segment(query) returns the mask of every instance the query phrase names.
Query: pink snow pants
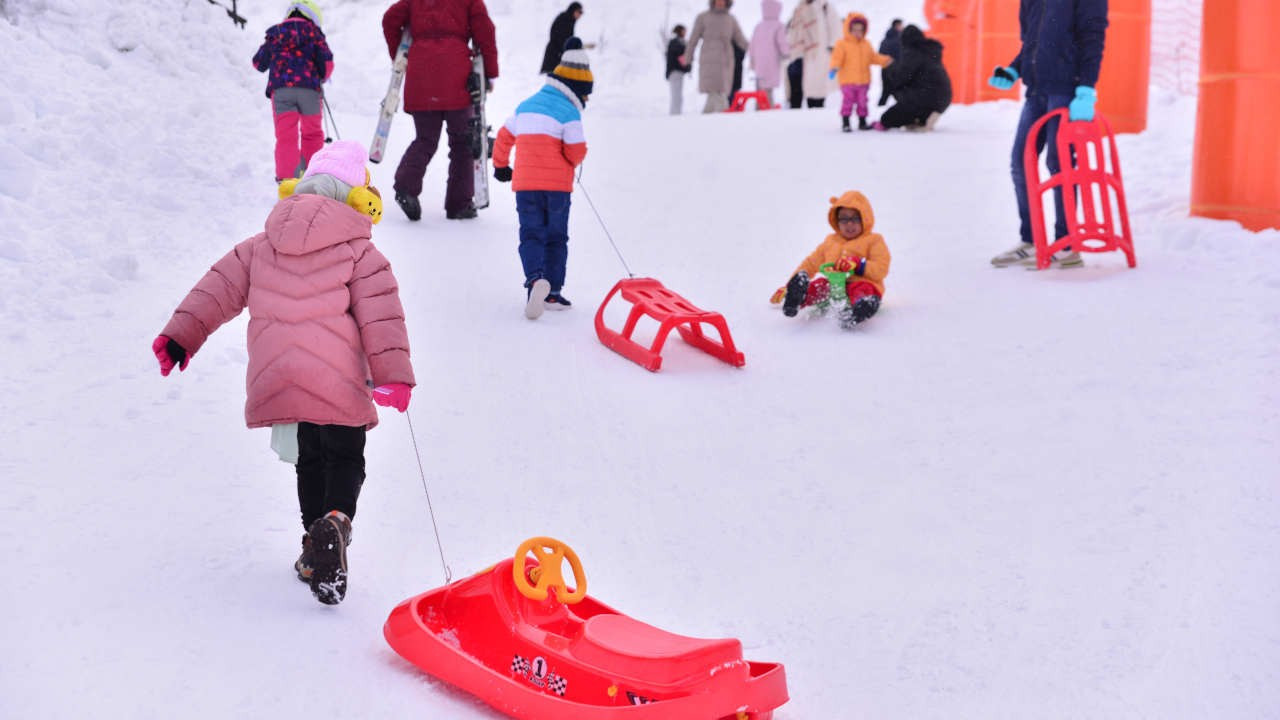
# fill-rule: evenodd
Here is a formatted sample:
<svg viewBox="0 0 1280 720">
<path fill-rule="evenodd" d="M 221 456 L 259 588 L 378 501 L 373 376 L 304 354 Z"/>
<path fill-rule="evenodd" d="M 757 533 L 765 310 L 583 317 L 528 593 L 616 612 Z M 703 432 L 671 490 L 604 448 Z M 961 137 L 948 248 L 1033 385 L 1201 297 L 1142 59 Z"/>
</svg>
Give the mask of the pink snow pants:
<svg viewBox="0 0 1280 720">
<path fill-rule="evenodd" d="M 868 116 L 868 102 L 869 84 L 847 84 L 841 86 L 843 99 L 841 109 L 841 116 L 846 117 L 851 116 L 854 105 L 856 104 L 858 116 L 864 118 Z"/>
<path fill-rule="evenodd" d="M 272 102 L 276 143 L 274 155 L 275 161 L 275 175 L 277 179 L 291 178 L 299 175 L 299 166 L 307 163 L 312 155 L 324 146 L 324 136 L 319 93 L 313 90 L 298 88 L 279 88 L 273 93 Z M 308 92 L 315 97 L 307 97 Z"/>
</svg>

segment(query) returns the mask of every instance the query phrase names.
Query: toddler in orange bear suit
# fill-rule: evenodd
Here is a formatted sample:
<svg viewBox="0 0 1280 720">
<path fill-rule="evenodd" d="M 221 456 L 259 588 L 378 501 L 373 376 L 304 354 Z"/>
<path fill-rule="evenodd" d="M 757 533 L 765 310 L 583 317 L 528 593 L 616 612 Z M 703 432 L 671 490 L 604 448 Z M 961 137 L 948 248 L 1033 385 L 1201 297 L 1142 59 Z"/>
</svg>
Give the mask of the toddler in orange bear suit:
<svg viewBox="0 0 1280 720">
<path fill-rule="evenodd" d="M 779 288 L 772 298 L 773 303 L 782 303 L 784 315 L 793 318 L 801 307 L 828 306 L 832 295 L 831 283 L 822 271 L 823 264 L 832 263 L 831 270 L 841 273 L 848 273 L 845 288 L 846 301 L 837 311 L 842 327 L 849 328 L 868 319 L 877 312 L 884 290 L 884 280 L 889 271 L 891 256 L 883 238 L 874 232 L 874 216 L 870 203 L 861 192 L 848 191 L 838 198 L 831 197 L 827 220 L 834 231 L 802 262 L 784 288 Z"/>
</svg>

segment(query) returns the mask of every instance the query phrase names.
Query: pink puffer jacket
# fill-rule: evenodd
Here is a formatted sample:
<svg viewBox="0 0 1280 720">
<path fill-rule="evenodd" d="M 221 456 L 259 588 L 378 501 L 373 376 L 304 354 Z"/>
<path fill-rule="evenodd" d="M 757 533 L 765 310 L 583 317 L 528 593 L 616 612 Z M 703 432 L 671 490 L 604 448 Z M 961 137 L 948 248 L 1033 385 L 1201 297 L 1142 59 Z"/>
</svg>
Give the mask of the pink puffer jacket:
<svg viewBox="0 0 1280 720">
<path fill-rule="evenodd" d="M 371 243 L 371 220 L 346 205 L 323 196 L 303 194 L 281 200 L 266 219 L 265 231 L 242 242 L 213 266 L 182 302 L 162 332 L 194 356 L 214 330 L 240 313 L 247 306 L 249 310 L 246 421 L 251 428 L 294 422 L 372 427 L 378 423 L 370 388 L 389 383 L 415 384 L 402 305 L 389 261 Z"/>
</svg>

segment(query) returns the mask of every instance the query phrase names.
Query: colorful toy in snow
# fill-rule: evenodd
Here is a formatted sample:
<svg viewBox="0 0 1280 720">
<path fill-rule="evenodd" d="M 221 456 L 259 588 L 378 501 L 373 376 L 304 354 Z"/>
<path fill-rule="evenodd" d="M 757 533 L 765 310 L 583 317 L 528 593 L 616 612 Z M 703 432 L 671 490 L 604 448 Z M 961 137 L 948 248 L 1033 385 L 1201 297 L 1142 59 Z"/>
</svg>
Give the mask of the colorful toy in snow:
<svg viewBox="0 0 1280 720">
<path fill-rule="evenodd" d="M 539 536 L 522 542 L 516 555 L 470 577 L 406 600 L 393 610 L 384 627 L 384 637 L 396 652 L 424 671 L 473 694 L 501 712 L 522 720 L 771 720 L 774 710 L 788 700 L 784 669 L 781 664 L 744 660 L 740 641 L 733 639 L 700 639 L 673 634 L 626 616 L 586 594 L 586 581 L 579 558 L 564 542 Z M 577 588 L 569 588 L 560 568 L 568 560 Z"/>
</svg>

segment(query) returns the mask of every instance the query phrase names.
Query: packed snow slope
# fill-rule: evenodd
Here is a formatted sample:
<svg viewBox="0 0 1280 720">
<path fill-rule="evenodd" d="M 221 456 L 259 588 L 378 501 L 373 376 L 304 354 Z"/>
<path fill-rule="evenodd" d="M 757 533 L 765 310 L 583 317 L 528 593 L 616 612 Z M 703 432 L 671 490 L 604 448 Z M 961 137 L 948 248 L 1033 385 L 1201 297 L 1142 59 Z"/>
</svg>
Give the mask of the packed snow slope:
<svg viewBox="0 0 1280 720">
<path fill-rule="evenodd" d="M 741 637 L 749 657 L 786 663 L 791 699 L 778 718 L 1276 718 L 1280 712 L 1280 377 L 1280 235 L 1187 216 L 1194 99 L 1155 94 L 1148 132 L 1120 140 L 1140 265 L 1130 271 L 1118 254 L 1090 255 L 1077 271 L 992 270 L 987 259 L 1017 239 L 1007 157 L 1019 107 L 1011 102 L 952 108 L 933 135 L 840 133 L 835 109 L 667 118 L 659 27 L 691 18 L 702 4 L 596 0 L 580 23 L 598 85 L 584 118 L 590 149 L 572 211 L 568 312 L 525 321 L 512 192 L 495 183 L 493 206 L 469 223 L 443 219 L 444 149 L 430 168 L 421 223 L 408 223 L 393 204 L 373 236 L 399 275 L 419 382 L 410 411 L 446 558 L 455 579 L 491 565 L 533 534 L 563 538 L 583 557 L 593 595 L 651 624 L 687 635 Z M 368 471 L 351 549 L 351 592 L 340 607 L 320 606 L 291 573 L 300 535 L 292 471 L 268 451 L 268 433 L 243 429 L 244 317 L 219 330 L 184 373 L 161 379 L 148 346 L 183 295 L 218 257 L 259 229 L 273 201 L 270 110 L 249 59 L 283 3 L 241 1 L 247 31 L 206 2 L 9 0 L 0 5 L 0 305 L 5 350 L 0 413 L 4 569 L 0 602 L 0 718 L 498 717 L 491 709 L 406 664 L 382 641 L 381 624 L 396 602 L 445 582 L 406 416 L 387 411 L 368 439 Z M 827 320 L 786 319 L 765 301 L 826 232 L 827 198 L 851 187 L 867 193 L 894 258 L 882 313 L 852 333 Z M 673 339 L 660 374 L 650 374 L 597 342 L 591 315 L 624 269 L 588 202 L 588 193 L 628 266 L 725 315 L 748 363 L 735 370 Z M 324 6 L 338 68 L 328 93 L 341 137 L 369 141 L 389 67 L 378 24 L 384 3 L 347 1 Z M 490 108 L 495 126 L 540 82 L 535 70 L 558 0 L 491 0 L 503 65 Z M 386 194 L 412 124 L 401 114 L 376 180 Z M 910 3 L 865 0 L 874 39 Z M 748 35 L 755 3 L 738 2 Z"/>
</svg>

